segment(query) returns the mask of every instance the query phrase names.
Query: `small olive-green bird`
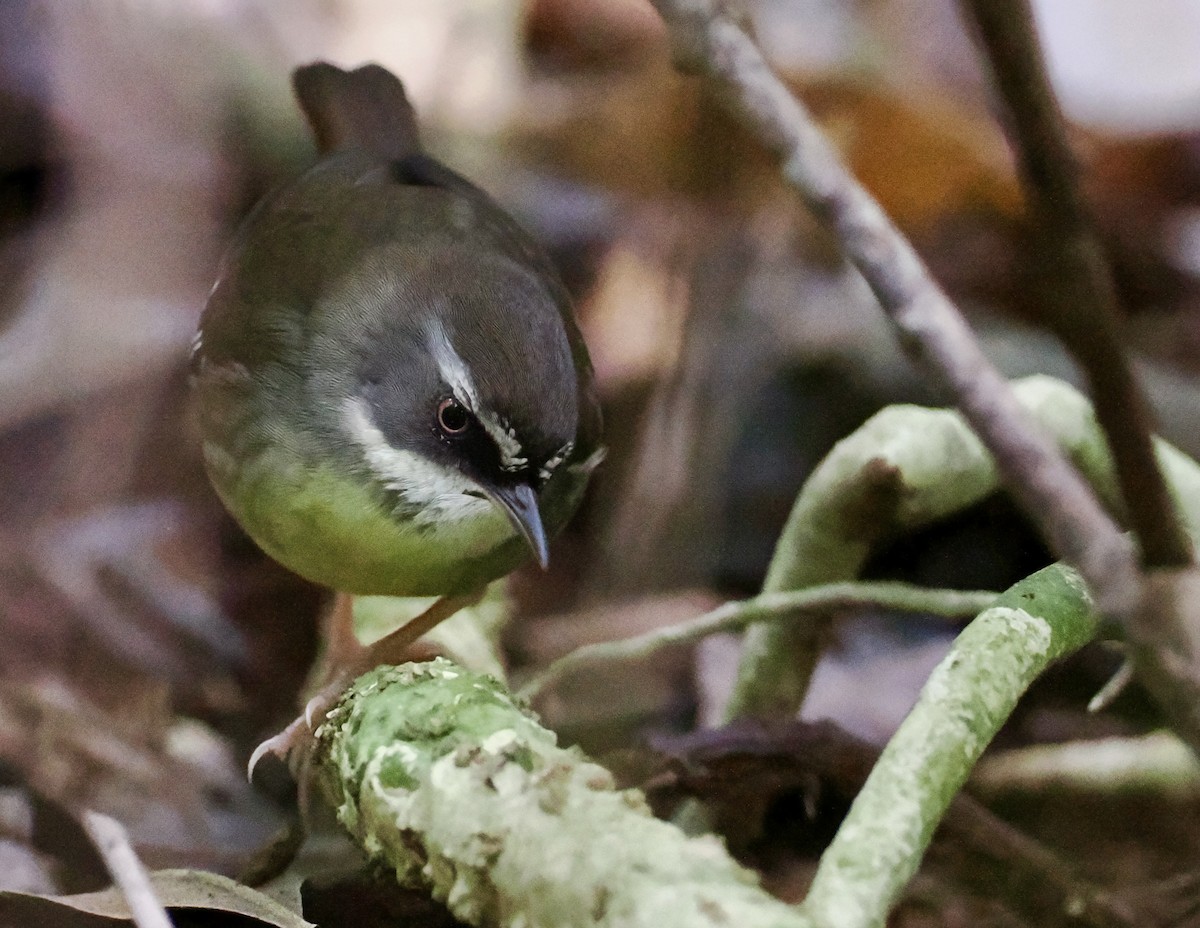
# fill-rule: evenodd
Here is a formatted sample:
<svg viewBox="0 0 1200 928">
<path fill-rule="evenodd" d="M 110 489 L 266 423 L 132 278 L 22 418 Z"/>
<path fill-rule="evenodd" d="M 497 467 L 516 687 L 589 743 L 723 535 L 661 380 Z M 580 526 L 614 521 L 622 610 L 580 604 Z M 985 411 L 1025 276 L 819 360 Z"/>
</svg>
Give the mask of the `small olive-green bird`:
<svg viewBox="0 0 1200 928">
<path fill-rule="evenodd" d="M 564 287 L 541 250 L 486 193 L 422 152 L 413 113 L 398 79 L 375 64 L 349 72 L 322 62 L 297 69 L 292 83 L 323 155 L 313 168 L 260 203 L 247 220 L 212 290 L 193 349 L 193 389 L 208 474 L 227 508 L 261 547 L 282 564 L 315 582 L 346 593 L 424 596 L 467 594 L 531 558 L 546 566 L 548 541 L 574 513 L 599 453 L 600 418 L 590 363 Z"/>
</svg>

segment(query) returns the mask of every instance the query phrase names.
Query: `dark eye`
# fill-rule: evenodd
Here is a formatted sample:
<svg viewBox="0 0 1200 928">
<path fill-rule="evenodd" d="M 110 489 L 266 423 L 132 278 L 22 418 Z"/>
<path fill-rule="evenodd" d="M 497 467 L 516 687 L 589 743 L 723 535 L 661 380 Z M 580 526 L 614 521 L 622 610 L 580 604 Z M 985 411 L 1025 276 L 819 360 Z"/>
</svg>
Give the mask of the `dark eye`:
<svg viewBox="0 0 1200 928">
<path fill-rule="evenodd" d="M 454 398 L 445 398 L 439 404 L 437 410 L 437 421 L 439 427 L 445 435 L 453 437 L 463 434 L 470 425 L 470 416 L 466 409 Z"/>
</svg>

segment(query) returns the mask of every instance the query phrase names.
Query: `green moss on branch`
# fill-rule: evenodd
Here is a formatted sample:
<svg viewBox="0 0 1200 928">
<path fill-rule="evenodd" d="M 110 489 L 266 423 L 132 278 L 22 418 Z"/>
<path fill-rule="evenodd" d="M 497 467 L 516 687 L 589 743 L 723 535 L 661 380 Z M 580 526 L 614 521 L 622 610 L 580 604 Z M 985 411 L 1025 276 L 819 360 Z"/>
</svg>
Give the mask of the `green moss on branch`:
<svg viewBox="0 0 1200 928">
<path fill-rule="evenodd" d="M 616 790 L 610 774 L 578 753 L 557 747 L 554 734 L 540 726 L 495 680 L 441 661 L 377 670 L 358 679 L 318 732 L 320 775 L 344 825 L 370 855 L 394 870 L 401 884 L 426 888 L 464 921 L 480 926 L 557 926 L 573 924 L 657 928 L 719 926 L 806 928 L 812 924 L 794 909 L 763 892 L 754 874 L 735 863 L 714 837 L 687 838 L 676 827 L 653 818 L 640 792 Z"/>
</svg>

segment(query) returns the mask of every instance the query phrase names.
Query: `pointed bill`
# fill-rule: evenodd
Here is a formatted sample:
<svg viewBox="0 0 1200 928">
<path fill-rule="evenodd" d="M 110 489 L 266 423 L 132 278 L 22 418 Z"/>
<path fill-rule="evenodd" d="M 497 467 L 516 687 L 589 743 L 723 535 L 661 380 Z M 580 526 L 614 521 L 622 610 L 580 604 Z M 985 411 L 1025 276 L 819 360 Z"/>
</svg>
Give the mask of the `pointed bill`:
<svg viewBox="0 0 1200 928">
<path fill-rule="evenodd" d="M 492 500 L 503 510 L 519 533 L 528 544 L 540 567 L 544 570 L 548 567 L 548 543 L 539 510 L 535 491 L 527 484 L 518 484 L 512 487 L 492 488 L 489 493 Z"/>
</svg>

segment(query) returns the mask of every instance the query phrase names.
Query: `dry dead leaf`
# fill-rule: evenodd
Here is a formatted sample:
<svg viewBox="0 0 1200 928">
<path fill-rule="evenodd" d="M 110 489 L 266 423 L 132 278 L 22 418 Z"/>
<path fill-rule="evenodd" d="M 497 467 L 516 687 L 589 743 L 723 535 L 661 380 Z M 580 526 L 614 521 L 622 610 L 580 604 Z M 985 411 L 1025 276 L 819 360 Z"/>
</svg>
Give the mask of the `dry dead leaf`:
<svg viewBox="0 0 1200 928">
<path fill-rule="evenodd" d="M 151 874 L 151 880 L 158 897 L 168 910 L 186 909 L 243 916 L 271 928 L 316 928 L 313 924 L 269 897 L 219 874 L 193 870 L 164 870 Z M 123 895 L 118 890 L 111 889 L 102 892 L 65 896 L 52 896 L 14 892 L 0 892 L 0 928 L 38 924 L 51 924 L 65 928 L 99 928 L 131 923 L 131 916 Z"/>
</svg>

